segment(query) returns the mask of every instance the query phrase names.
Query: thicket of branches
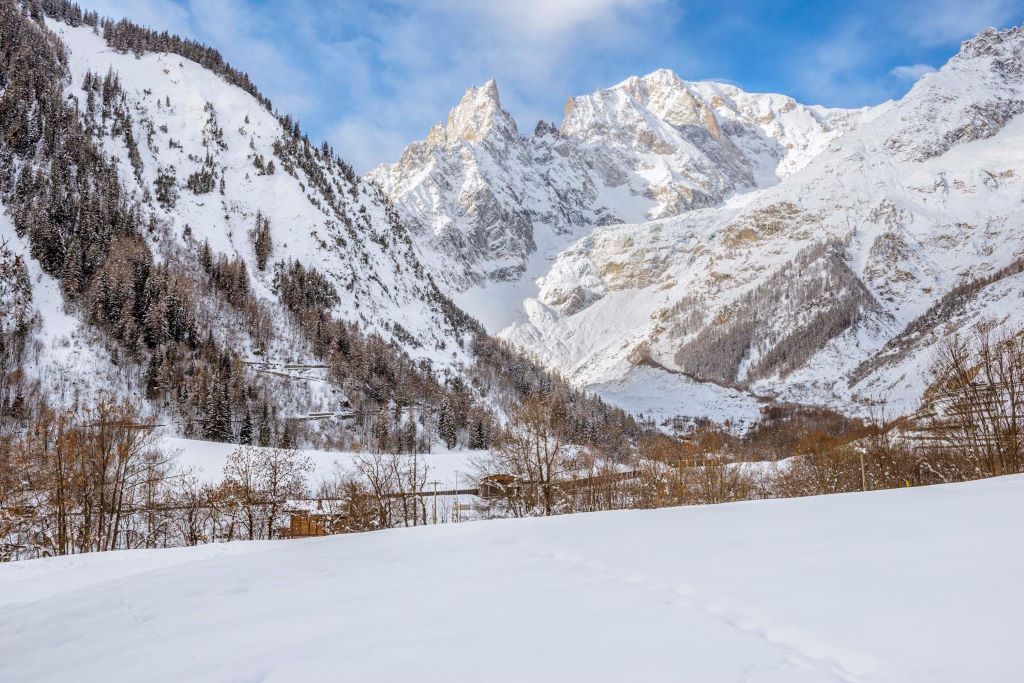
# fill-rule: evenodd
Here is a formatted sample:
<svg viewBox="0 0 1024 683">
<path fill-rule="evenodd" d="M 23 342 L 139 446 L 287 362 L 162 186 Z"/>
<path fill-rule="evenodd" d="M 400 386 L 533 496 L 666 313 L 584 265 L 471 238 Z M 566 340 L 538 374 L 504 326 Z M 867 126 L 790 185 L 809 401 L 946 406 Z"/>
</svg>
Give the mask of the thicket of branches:
<svg viewBox="0 0 1024 683">
<path fill-rule="evenodd" d="M 1024 383 L 1024 335 L 983 327 L 971 345 L 952 339 L 938 354 L 930 371 L 930 385 L 918 414 L 892 422 L 848 420 L 822 410 L 782 408 L 760 432 L 740 439 L 704 424 L 686 440 L 648 431 L 634 440 L 581 443 L 565 395 L 537 393 L 518 404 L 494 430 L 491 447 L 475 458 L 476 480 L 462 485 L 480 488 L 474 516 L 520 516 L 717 503 L 948 483 L 1018 472 L 1024 469 L 1021 400 Z M 311 515 L 321 533 L 343 533 L 459 520 L 461 515 L 448 499 L 431 498 L 429 456 L 378 448 L 355 457 L 354 465 L 308 491 L 310 463 L 298 450 L 242 446 L 229 457 L 220 484 L 207 484 L 172 467 L 173 456 L 154 447 L 152 417 L 132 403 L 104 401 L 92 408 L 53 410 L 41 403 L 30 406 L 27 430 L 0 433 L 0 560 L 127 548 L 195 544 L 223 540 L 274 538 L 284 532 L 289 515 Z M 760 452 L 772 460 L 755 461 L 752 454 Z"/>
<path fill-rule="evenodd" d="M 1024 331 L 1008 331 L 984 322 L 971 341 L 956 336 L 942 345 L 931 369 L 931 383 L 918 416 L 918 427 L 913 438 L 935 451 L 957 454 L 963 462 L 961 468 L 950 474 L 951 478 L 975 478 L 1020 472 L 1024 467 Z"/>
<path fill-rule="evenodd" d="M 121 549 L 169 547 L 219 541 L 277 538 L 286 523 L 290 502 L 308 496 L 309 459 L 298 451 L 281 448 L 240 447 L 227 460 L 221 482 L 215 485 L 201 482 L 196 476 L 175 466 L 175 454 L 159 447 L 153 417 L 133 402 L 105 399 L 88 408 L 52 409 L 44 404 L 33 405 L 26 431 L 0 436 L 0 550 L 0 561 Z"/>
<path fill-rule="evenodd" d="M 498 516 L 544 515 L 600 509 L 637 508 L 716 503 L 763 498 L 790 497 L 950 483 L 1024 471 L 1024 332 L 1003 330 L 983 322 L 971 342 L 954 337 L 941 346 L 929 370 L 927 391 L 917 414 L 888 421 L 881 415 L 869 421 L 847 418 L 823 409 L 797 406 L 772 406 L 759 426 L 741 438 L 705 423 L 685 440 L 649 432 L 637 438 L 635 448 L 618 448 L 608 443 L 579 447 L 566 435 L 565 418 L 557 407 L 540 400 L 525 402 L 501 429 L 490 452 L 477 460 L 478 476 L 490 487 L 486 513 Z"/>
</svg>

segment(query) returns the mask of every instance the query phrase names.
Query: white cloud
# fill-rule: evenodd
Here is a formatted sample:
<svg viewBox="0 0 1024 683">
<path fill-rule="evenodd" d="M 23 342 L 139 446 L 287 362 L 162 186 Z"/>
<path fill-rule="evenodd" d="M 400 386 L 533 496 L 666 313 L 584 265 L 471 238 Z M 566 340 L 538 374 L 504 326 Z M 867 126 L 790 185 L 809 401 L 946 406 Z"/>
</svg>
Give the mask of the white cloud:
<svg viewBox="0 0 1024 683">
<path fill-rule="evenodd" d="M 467 0 L 393 0 L 359 15 L 359 37 L 348 42 L 319 39 L 323 54 L 347 55 L 340 85 L 352 107 L 330 128 L 328 139 L 361 170 L 396 158 L 407 143 L 424 137 L 432 123 L 444 118 L 449 108 L 457 103 L 465 89 L 493 77 L 498 82 L 503 104 L 527 130 L 540 118 L 557 116 L 568 94 L 576 94 L 580 80 L 592 80 L 587 89 L 616 82 L 630 73 L 601 73 L 617 59 L 647 50 L 651 41 L 662 40 L 666 46 L 659 52 L 666 61 L 679 53 L 668 35 L 680 13 L 662 0 L 521 0 L 517 2 L 479 2 Z M 337 11 L 335 22 L 353 21 L 342 11 Z"/>
<path fill-rule="evenodd" d="M 471 0 L 443 0 L 434 4 L 438 6 L 446 5 L 457 11 L 478 13 L 486 21 L 493 22 L 521 34 L 546 37 L 556 37 L 584 26 L 607 21 L 620 16 L 624 12 L 660 4 L 662 0 L 560 0 L 556 2 L 549 0 L 521 0 L 517 2 L 482 2 Z"/>
<path fill-rule="evenodd" d="M 912 3 L 898 18 L 903 25 L 907 34 L 922 45 L 931 46 L 939 45 L 968 38 L 990 26 L 1001 27 L 1013 19 L 1020 10 L 1020 0 L 934 0 L 924 3 Z"/>
<path fill-rule="evenodd" d="M 913 65 L 901 65 L 895 67 L 889 72 L 899 80 L 912 83 L 917 81 L 923 76 L 937 70 L 933 67 L 926 64 L 915 64 Z"/>
<path fill-rule="evenodd" d="M 790 76 L 799 92 L 789 93 L 809 103 L 831 106 L 859 106 L 881 102 L 892 95 L 887 86 L 871 76 L 867 67 L 876 54 L 876 48 L 872 43 L 869 30 L 863 21 L 856 19 L 849 21 L 826 39 L 799 52 L 794 59 Z"/>
<path fill-rule="evenodd" d="M 371 120 L 361 117 L 349 116 L 328 130 L 326 136 L 332 144 L 353 167 L 361 171 L 370 170 L 384 161 L 396 161 L 399 154 L 414 138 L 408 137 L 407 133 L 395 126 L 395 122 L 386 116 L 378 120 Z M 382 151 L 386 151 L 387 155 L 382 155 Z"/>
</svg>

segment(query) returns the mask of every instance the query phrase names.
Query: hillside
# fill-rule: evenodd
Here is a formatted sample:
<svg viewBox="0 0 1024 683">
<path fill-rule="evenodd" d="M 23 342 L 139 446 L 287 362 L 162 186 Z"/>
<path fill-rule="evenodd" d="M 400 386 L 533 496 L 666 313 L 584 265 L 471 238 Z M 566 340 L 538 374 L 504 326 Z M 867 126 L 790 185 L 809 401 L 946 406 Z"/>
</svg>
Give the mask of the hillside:
<svg viewBox="0 0 1024 683">
<path fill-rule="evenodd" d="M 350 371 L 331 366 L 317 339 L 303 330 L 302 314 L 310 307 L 353 337 L 387 346 L 443 369 L 466 363 L 466 320 L 434 288 L 399 220 L 377 189 L 361 181 L 327 146 L 313 147 L 289 117 L 276 115 L 253 87 L 228 68 L 206 67 L 175 52 L 146 49 L 146 40 L 160 46 L 160 37 L 126 23 L 103 23 L 62 3 L 51 4 L 59 19 L 32 22 L 11 3 L 3 3 L 5 24 L 12 47 L 3 76 L 7 158 L 2 231 L 5 259 L 27 266 L 32 285 L 27 304 L 37 315 L 27 368 L 45 395 L 94 397 L 104 392 L 150 399 L 157 410 L 182 422 L 187 433 L 191 421 L 214 409 L 203 397 L 220 391 L 204 370 L 229 382 L 227 429 L 207 436 L 232 439 L 246 413 L 269 412 L 284 417 L 316 412 L 338 413 L 366 394 Z M 287 369 L 310 365 L 323 369 L 311 380 Z M 218 64 L 211 51 L 193 46 L 194 57 Z M 289 298 L 289 286 L 303 294 Z"/>
<path fill-rule="evenodd" d="M 328 144 L 313 144 L 292 117 L 277 111 L 244 74 L 227 65 L 215 50 L 191 41 L 103 18 L 62 0 L 28 5 L 8 0 L 1 4 L 4 47 L 0 69 L 0 209 L 0 334 L 0 399 L 4 419 L 23 424 L 39 400 L 59 405 L 85 405 L 109 396 L 131 401 L 184 436 L 218 441 L 354 447 L 374 439 L 394 449 L 429 449 L 446 419 L 450 434 L 467 444 L 471 429 L 485 441 L 494 417 L 537 387 L 563 384 L 494 341 L 439 289 L 403 221 L 379 188 L 360 178 Z"/>
<path fill-rule="evenodd" d="M 292 681 L 342 677 L 362 680 L 643 680 L 871 682 L 984 680 L 993 683 L 1016 681 L 1023 665 L 1015 629 L 1024 601 L 1019 578 L 1024 570 L 1024 550 L 1018 530 L 1024 479 L 1015 476 L 970 483 L 905 490 L 714 506 L 446 525 L 312 540 L 221 544 L 185 549 L 115 552 L 0 565 L 0 677 L 4 680 Z"/>
</svg>

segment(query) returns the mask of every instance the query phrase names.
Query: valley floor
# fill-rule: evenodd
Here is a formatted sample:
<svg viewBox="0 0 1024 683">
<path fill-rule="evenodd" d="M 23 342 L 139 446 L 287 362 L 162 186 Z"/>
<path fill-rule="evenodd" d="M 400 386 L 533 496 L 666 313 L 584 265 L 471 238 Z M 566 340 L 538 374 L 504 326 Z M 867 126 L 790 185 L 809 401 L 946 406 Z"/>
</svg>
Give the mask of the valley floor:
<svg viewBox="0 0 1024 683">
<path fill-rule="evenodd" d="M 159 551 L 130 551 L 0 564 L 0 681 L 238 681 L 551 680 L 804 682 L 1017 681 L 1024 666 L 1018 628 L 1024 611 L 1024 536 L 1019 532 L 1024 503 L 1024 475 L 955 485 L 713 506 L 441 525 L 308 540 L 241 543 Z"/>
</svg>

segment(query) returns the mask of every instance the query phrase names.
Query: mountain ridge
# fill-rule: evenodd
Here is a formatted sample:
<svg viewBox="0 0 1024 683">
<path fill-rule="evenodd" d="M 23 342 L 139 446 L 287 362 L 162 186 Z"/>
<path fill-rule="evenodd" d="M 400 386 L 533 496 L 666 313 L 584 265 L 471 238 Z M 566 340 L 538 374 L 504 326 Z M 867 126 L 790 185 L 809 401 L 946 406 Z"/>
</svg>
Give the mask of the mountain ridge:
<svg viewBox="0 0 1024 683">
<path fill-rule="evenodd" d="M 496 282 L 516 282 L 536 277 L 531 261 L 549 259 L 573 237 L 581 237 L 597 226 L 662 217 L 722 202 L 729 194 L 773 183 L 804 163 L 805 149 L 816 149 L 869 112 L 805 107 L 782 95 L 752 95 L 723 84 L 686 82 L 665 68 L 588 95 L 569 98 L 564 121 L 557 127 L 541 120 L 531 135 L 521 135 L 512 117 L 501 108 L 495 81 L 470 89 L 448 115 L 447 123 L 434 125 L 425 141 L 411 144 L 396 164 L 384 164 L 366 174 L 392 198 L 448 290 L 452 294 Z"/>
<path fill-rule="evenodd" d="M 1014 117 L 1024 109 L 1020 91 L 1022 29 L 986 30 L 964 43 L 943 69 L 923 77 L 903 99 L 853 111 L 801 105 L 785 95 L 746 93 L 731 84 L 685 81 L 666 68 L 567 101 L 564 119 L 558 127 L 542 122 L 531 136 L 505 135 L 528 163 L 518 166 L 492 164 L 485 138 L 454 142 L 455 153 L 421 159 L 415 177 L 404 176 L 403 161 L 370 172 L 411 224 L 443 220 L 448 234 L 480 233 L 498 236 L 496 250 L 452 255 L 427 231 L 413 231 L 446 290 L 505 338 L 576 382 L 618 396 L 635 393 L 630 382 L 645 361 L 654 363 L 640 374 L 663 394 L 679 411 L 703 402 L 708 386 L 648 376 L 655 368 L 718 383 L 726 394 L 746 385 L 744 419 L 755 419 L 759 395 L 862 412 L 885 396 L 907 411 L 919 395 L 931 346 L 921 343 L 906 365 L 853 381 L 851 363 L 867 368 L 871 357 L 950 288 L 1004 267 L 1020 250 L 1021 227 L 1010 209 L 1022 169 L 983 142 L 1003 133 L 1005 145 L 1018 148 Z M 741 333 L 724 322 L 737 314 L 747 323 L 723 370 L 710 370 L 708 352 Z M 785 278 L 812 288 L 797 296 L 805 310 L 778 299 Z M 992 207 L 971 204 L 980 187 L 994 192 Z M 801 274 L 813 265 L 827 286 L 819 291 Z M 555 199 L 531 205 L 538 181 Z M 501 243 L 502 231 L 511 224 L 520 240 Z M 985 227 L 980 239 L 954 226 Z M 488 259 L 503 263 L 498 271 L 487 271 Z M 997 305 L 987 312 L 1008 320 Z M 977 324 L 983 305 L 968 317 Z M 940 194 L 929 202 L 929 184 Z M 720 420 L 737 417 L 723 409 Z"/>
<path fill-rule="evenodd" d="M 666 368 L 726 383 L 742 381 L 756 392 L 787 400 L 825 403 L 841 409 L 865 412 L 884 399 L 901 413 L 914 407 L 936 339 L 920 343 L 903 365 L 886 368 L 847 386 L 849 365 L 863 363 L 952 287 L 1003 268 L 1024 250 L 1020 180 L 1021 119 L 1013 114 L 1021 105 L 1021 30 L 983 32 L 937 72 L 924 77 L 905 97 L 876 111 L 864 124 L 833 141 L 804 168 L 771 187 L 739 197 L 724 205 L 649 223 L 601 228 L 562 253 L 540 283 L 539 297 L 526 301 L 529 321 L 518 323 L 502 334 L 519 345 L 545 355 L 547 362 L 586 386 L 626 381 L 636 364 L 628 359 L 640 345 Z M 1021 322 L 1003 294 L 997 304 L 976 306 L 965 319 L 944 321 L 964 333 L 982 317 L 993 316 L 1005 323 Z M 813 245 L 834 242 L 835 257 L 799 265 Z M 585 329 L 587 342 L 615 352 L 589 353 L 585 347 L 564 344 Z M 834 333 L 815 335 L 830 328 L 814 321 L 818 315 L 838 316 Z M 722 375 L 711 369 L 727 348 L 733 354 Z M 829 285 L 819 292 L 806 272 L 816 272 Z M 788 348 L 786 365 L 766 361 Z M 772 285 L 771 279 L 796 265 L 793 275 Z M 616 324 L 614 311 L 630 308 L 631 316 Z M 1020 286 L 1013 276 L 996 286 Z M 811 287 L 793 299 L 793 287 Z"/>
</svg>

